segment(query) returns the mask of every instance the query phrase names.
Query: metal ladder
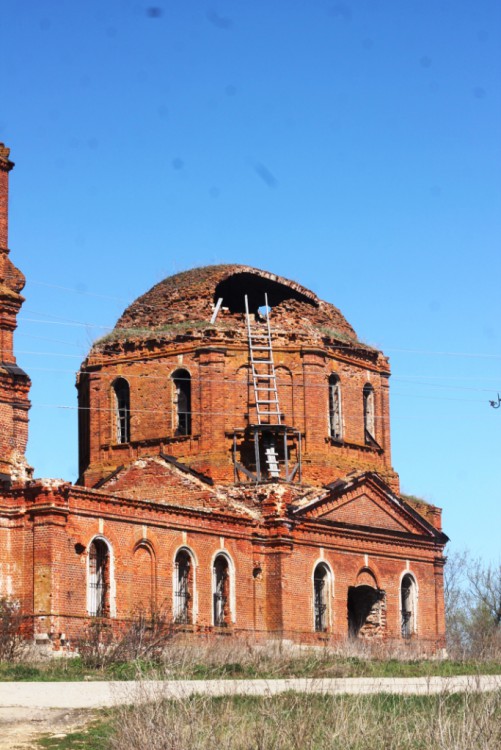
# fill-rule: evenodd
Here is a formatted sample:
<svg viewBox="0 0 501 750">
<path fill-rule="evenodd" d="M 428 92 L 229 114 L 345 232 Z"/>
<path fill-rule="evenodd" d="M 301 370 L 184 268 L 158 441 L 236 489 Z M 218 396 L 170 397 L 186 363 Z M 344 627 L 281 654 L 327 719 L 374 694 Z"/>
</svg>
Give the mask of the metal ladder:
<svg viewBox="0 0 501 750">
<path fill-rule="evenodd" d="M 245 297 L 245 306 L 249 347 L 249 351 L 253 382 L 258 424 L 282 425 L 275 370 L 274 366 L 269 315 L 269 310 L 267 294 L 265 294 L 265 302 L 267 329 L 265 333 L 255 333 L 251 328 L 247 294 Z"/>
<path fill-rule="evenodd" d="M 250 357 L 258 425 L 282 425 L 273 355 L 267 293 L 264 295 L 267 327 L 265 333 L 258 333 L 252 330 L 249 311 L 247 294 L 245 296 L 245 305 Z M 274 434 L 263 434 L 264 455 L 269 477 L 277 480 L 280 476 L 280 469 Z M 255 432 L 255 441 L 259 440 L 257 432 Z M 256 445 L 256 452 L 258 457 L 259 449 Z"/>
</svg>

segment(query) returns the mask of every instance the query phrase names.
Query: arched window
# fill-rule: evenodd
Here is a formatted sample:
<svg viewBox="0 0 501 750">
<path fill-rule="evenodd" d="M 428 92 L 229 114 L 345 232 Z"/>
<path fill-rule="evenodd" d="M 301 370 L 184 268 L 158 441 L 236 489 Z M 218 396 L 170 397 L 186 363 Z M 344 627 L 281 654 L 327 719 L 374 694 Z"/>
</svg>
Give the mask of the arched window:
<svg viewBox="0 0 501 750">
<path fill-rule="evenodd" d="M 316 632 L 326 632 L 329 622 L 329 613 L 330 581 L 329 571 L 326 565 L 319 563 L 314 570 L 313 582 L 314 594 L 314 620 Z"/>
<path fill-rule="evenodd" d="M 113 382 L 113 387 L 115 398 L 115 406 L 116 442 L 121 444 L 130 442 L 130 391 L 128 382 L 123 378 L 119 378 Z"/>
<path fill-rule="evenodd" d="M 375 416 L 374 393 L 373 385 L 365 384 L 363 391 L 364 418 L 365 444 L 372 445 L 375 441 Z"/>
<path fill-rule="evenodd" d="M 329 377 L 329 429 L 330 437 L 336 440 L 342 440 L 342 425 L 341 402 L 341 390 L 339 376 L 333 373 Z"/>
<path fill-rule="evenodd" d="M 174 372 L 172 376 L 174 391 L 173 397 L 174 399 L 174 427 L 175 435 L 182 436 L 191 434 L 191 377 L 189 372 L 184 369 L 179 369 Z"/>
<path fill-rule="evenodd" d="M 194 601 L 193 582 L 193 561 L 191 556 L 187 550 L 182 549 L 178 551 L 175 559 L 174 580 L 173 619 L 176 624 L 193 624 L 193 605 Z"/>
<path fill-rule="evenodd" d="M 102 617 L 106 617 L 110 615 L 110 557 L 109 548 L 106 542 L 102 539 L 94 539 L 89 548 L 89 605 L 88 607 L 90 616 Z"/>
<path fill-rule="evenodd" d="M 401 632 L 403 638 L 410 638 L 416 631 L 416 621 L 417 589 L 415 580 L 411 574 L 405 574 L 401 583 Z"/>
<path fill-rule="evenodd" d="M 230 576 L 229 561 L 225 555 L 220 554 L 214 559 L 213 570 L 213 616 L 214 626 L 219 627 L 225 627 L 231 624 L 230 582 Z"/>
</svg>

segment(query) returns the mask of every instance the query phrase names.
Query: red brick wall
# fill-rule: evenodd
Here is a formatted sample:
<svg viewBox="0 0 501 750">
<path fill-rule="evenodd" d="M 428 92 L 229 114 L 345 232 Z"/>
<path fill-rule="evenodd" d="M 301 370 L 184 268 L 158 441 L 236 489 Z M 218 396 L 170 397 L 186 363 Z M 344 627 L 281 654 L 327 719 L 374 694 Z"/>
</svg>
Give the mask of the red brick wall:
<svg viewBox="0 0 501 750">
<path fill-rule="evenodd" d="M 9 159 L 10 149 L 6 148 L 3 143 L 0 143 L 0 249 L 4 249 L 8 248 L 8 174 L 13 165 Z"/>
<path fill-rule="evenodd" d="M 169 619 L 172 613 L 174 559 L 181 546 L 190 550 L 195 561 L 196 596 L 194 602 L 196 629 L 212 627 L 212 567 L 215 555 L 221 551 L 231 559 L 235 602 L 233 629 L 244 632 L 284 634 L 301 640 L 347 637 L 347 590 L 361 581 L 357 578 L 363 569 L 372 570 L 378 587 L 386 593 L 386 624 L 383 637 L 400 640 L 400 582 L 406 571 L 414 575 L 418 588 L 417 637 L 427 643 L 442 645 L 444 636 L 441 547 L 417 537 L 408 541 L 355 536 L 300 526 L 291 529 L 270 517 L 271 524 L 228 517 L 216 512 L 201 517 L 195 512 L 180 514 L 172 507 L 139 505 L 102 493 L 73 490 L 68 485 L 58 488 L 32 488 L 22 525 L 1 532 L 10 534 L 10 545 L 3 546 L 0 562 L 11 569 L 10 590 L 23 601 L 25 612 L 35 614 L 35 632 L 48 633 L 57 640 L 61 633 L 74 640 L 87 618 L 87 573 L 89 545 L 96 535 L 109 541 L 113 559 L 112 613 L 118 620 L 129 617 L 153 598 Z M 329 626 L 325 634 L 314 634 L 313 605 L 313 569 L 322 560 L 332 572 Z M 20 498 L 12 496 L 13 508 Z"/>
<path fill-rule="evenodd" d="M 29 402 L 28 397 L 30 382 L 28 377 L 16 364 L 13 348 L 13 334 L 17 325 L 17 316 L 23 300 L 19 292 L 23 289 L 25 281 L 24 276 L 10 261 L 8 246 L 8 189 L 9 171 L 14 165 L 9 160 L 9 149 L 0 143 L 0 476 L 4 479 L 15 479 L 28 477 L 29 471 L 24 456 L 28 433 L 28 416 Z"/>
<path fill-rule="evenodd" d="M 137 457 L 156 455 L 162 450 L 219 481 L 232 482 L 234 478 L 232 460 L 232 431 L 256 420 L 253 390 L 248 380 L 248 349 L 245 341 L 239 344 L 220 341 L 227 346 L 206 346 L 182 343 L 168 343 L 154 346 L 146 352 L 140 348 L 111 356 L 93 355 L 84 365 L 90 370 L 89 415 L 90 424 L 81 441 L 82 482 L 90 487 L 118 467 Z M 316 349 L 279 344 L 275 349 L 280 405 L 288 424 L 301 431 L 303 438 L 303 479 L 316 484 L 331 482 L 353 470 L 376 470 L 398 492 L 398 478 L 391 466 L 387 385 L 389 371 L 385 360 L 368 361 L 345 351 L 337 353 L 328 348 Z M 191 375 L 192 434 L 188 437 L 176 437 L 172 372 L 181 367 Z M 125 377 L 130 384 L 131 436 L 130 445 L 116 445 L 116 419 L 112 386 L 117 377 Z M 331 373 L 338 373 L 341 388 L 344 444 L 339 445 L 330 439 L 328 418 L 329 410 L 328 378 Z M 376 399 L 376 438 L 382 450 L 366 445 L 364 436 L 363 387 L 368 381 L 374 386 Z M 85 398 L 86 381 L 80 378 L 81 398 Z"/>
</svg>

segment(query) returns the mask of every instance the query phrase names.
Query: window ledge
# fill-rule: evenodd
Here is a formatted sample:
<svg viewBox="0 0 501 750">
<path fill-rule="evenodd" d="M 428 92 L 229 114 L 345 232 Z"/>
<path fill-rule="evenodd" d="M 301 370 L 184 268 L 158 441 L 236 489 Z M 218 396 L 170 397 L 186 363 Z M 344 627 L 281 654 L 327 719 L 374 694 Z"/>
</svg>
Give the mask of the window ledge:
<svg viewBox="0 0 501 750">
<path fill-rule="evenodd" d="M 341 445 L 341 446 L 345 445 L 345 442 L 343 438 L 338 438 L 331 436 L 330 436 L 327 438 L 330 443 L 336 445 Z"/>
<path fill-rule="evenodd" d="M 105 443 L 101 445 L 101 449 L 115 450 L 131 448 L 135 449 L 135 448 L 147 445 L 155 446 L 156 445 L 177 443 L 181 443 L 193 440 L 200 440 L 200 434 L 190 434 L 192 435 L 172 436 L 164 436 L 156 438 L 145 438 L 142 440 L 132 440 L 126 443 Z"/>
<path fill-rule="evenodd" d="M 232 635 L 233 633 L 233 624 L 229 624 L 225 626 L 212 626 L 212 631 L 214 634 L 225 635 Z"/>
<path fill-rule="evenodd" d="M 177 633 L 182 632 L 191 633 L 195 633 L 198 629 L 196 624 L 188 623 L 180 623 L 172 622 L 172 629 Z"/>
<path fill-rule="evenodd" d="M 332 445 L 359 450 L 361 450 L 365 452 L 383 454 L 385 449 L 364 443 L 359 443 L 342 439 L 338 439 L 328 436 L 325 441 Z"/>
</svg>

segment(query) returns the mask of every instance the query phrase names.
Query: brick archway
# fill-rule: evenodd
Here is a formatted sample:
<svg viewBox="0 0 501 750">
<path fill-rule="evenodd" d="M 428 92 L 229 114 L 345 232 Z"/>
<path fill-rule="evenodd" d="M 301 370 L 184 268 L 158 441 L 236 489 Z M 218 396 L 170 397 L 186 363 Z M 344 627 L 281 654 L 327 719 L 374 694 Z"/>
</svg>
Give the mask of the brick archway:
<svg viewBox="0 0 501 750">
<path fill-rule="evenodd" d="M 365 640 L 383 637 L 386 627 L 386 594 L 379 586 L 374 574 L 368 567 L 360 569 L 354 586 L 349 587 L 347 601 L 348 632 L 351 638 L 360 638 Z"/>
</svg>

